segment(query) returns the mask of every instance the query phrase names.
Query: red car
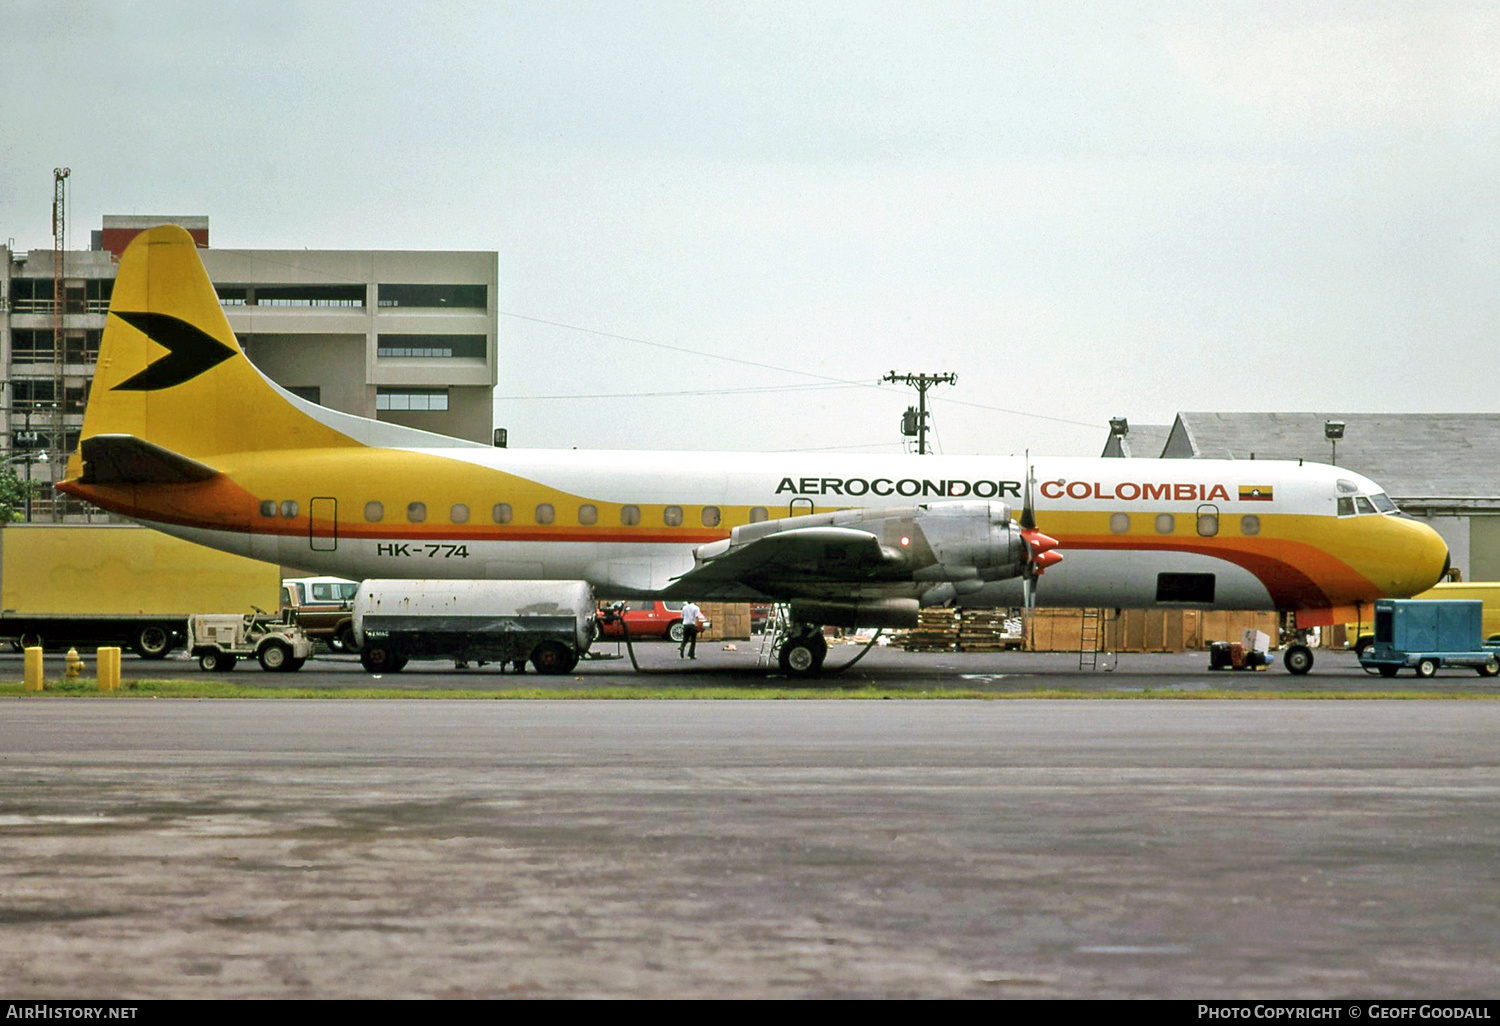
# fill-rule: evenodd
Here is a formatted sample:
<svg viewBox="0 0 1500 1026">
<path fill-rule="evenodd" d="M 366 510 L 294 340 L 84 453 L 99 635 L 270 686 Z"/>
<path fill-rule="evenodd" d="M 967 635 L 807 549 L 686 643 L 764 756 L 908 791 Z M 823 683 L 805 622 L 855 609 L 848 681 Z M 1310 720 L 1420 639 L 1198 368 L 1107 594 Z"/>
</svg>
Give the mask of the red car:
<svg viewBox="0 0 1500 1026">
<path fill-rule="evenodd" d="M 647 638 L 664 638 L 680 643 L 683 639 L 682 616 L 683 602 L 639 601 L 627 601 L 602 607 L 599 623 L 601 636 L 608 638 L 622 638 L 624 634 L 620 620 L 628 627 L 632 641 Z M 616 606 L 623 606 L 617 617 L 607 622 L 606 615 Z"/>
</svg>

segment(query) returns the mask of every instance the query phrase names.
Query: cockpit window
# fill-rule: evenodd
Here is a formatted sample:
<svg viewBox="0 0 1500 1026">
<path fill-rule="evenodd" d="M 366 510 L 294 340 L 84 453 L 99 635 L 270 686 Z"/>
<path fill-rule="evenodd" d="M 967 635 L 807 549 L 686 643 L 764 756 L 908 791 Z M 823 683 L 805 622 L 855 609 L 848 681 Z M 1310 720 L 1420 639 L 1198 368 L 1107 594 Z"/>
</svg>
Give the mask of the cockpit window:
<svg viewBox="0 0 1500 1026">
<path fill-rule="evenodd" d="M 1337 479 L 1337 488 L 1340 493 L 1351 494 L 1358 491 L 1358 485 L 1353 481 L 1346 479 Z"/>
<path fill-rule="evenodd" d="M 1366 497 L 1361 495 L 1356 497 L 1355 501 L 1357 509 L 1360 514 L 1374 514 L 1376 511 L 1374 506 L 1370 500 Z"/>
<path fill-rule="evenodd" d="M 1354 503 L 1352 498 L 1345 496 L 1340 496 L 1337 500 L 1337 515 L 1341 517 L 1354 515 Z"/>
<path fill-rule="evenodd" d="M 1399 512 L 1398 508 L 1394 502 L 1388 497 L 1385 492 L 1372 494 L 1371 499 L 1376 509 L 1383 513 Z"/>
</svg>

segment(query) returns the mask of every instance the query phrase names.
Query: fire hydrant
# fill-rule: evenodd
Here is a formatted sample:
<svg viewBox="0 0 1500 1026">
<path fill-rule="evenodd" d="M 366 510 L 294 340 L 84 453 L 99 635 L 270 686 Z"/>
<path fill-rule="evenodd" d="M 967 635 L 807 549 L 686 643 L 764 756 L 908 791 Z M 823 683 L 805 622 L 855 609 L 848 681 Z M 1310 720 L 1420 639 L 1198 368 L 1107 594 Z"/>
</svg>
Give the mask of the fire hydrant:
<svg viewBox="0 0 1500 1026">
<path fill-rule="evenodd" d="M 69 648 L 65 658 L 65 678 L 70 681 L 79 679 L 81 673 L 84 668 L 84 664 L 75 648 Z"/>
</svg>

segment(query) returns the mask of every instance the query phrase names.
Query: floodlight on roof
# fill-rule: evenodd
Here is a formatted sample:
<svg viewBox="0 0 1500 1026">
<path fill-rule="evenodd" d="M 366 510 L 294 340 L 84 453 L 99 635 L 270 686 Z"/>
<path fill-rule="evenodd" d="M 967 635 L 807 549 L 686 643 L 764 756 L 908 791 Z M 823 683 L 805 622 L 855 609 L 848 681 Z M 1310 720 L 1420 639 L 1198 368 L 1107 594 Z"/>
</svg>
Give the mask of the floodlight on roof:
<svg viewBox="0 0 1500 1026">
<path fill-rule="evenodd" d="M 1330 441 L 1332 449 L 1331 464 L 1337 466 L 1336 452 L 1337 446 L 1337 440 L 1344 437 L 1345 427 L 1345 421 L 1331 420 L 1325 420 L 1325 437 Z"/>
<path fill-rule="evenodd" d="M 1121 437 L 1128 435 L 1129 429 L 1128 420 L 1124 417 L 1110 418 L 1110 436 Z"/>
</svg>

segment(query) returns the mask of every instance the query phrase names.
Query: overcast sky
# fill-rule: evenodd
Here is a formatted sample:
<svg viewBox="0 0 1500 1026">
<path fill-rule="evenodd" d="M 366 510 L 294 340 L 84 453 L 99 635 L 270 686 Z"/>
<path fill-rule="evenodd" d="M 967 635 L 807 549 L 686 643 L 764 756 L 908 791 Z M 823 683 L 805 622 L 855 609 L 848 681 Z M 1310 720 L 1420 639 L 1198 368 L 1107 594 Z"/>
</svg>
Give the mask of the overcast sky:
<svg viewBox="0 0 1500 1026">
<path fill-rule="evenodd" d="M 1098 454 L 1110 415 L 1163 424 L 1178 410 L 1495 412 L 1500 401 L 1500 3 L 950 2 L 623 2 L 106 2 L 7 0 L 0 4 L 0 240 L 49 249 L 52 167 L 69 165 L 71 248 L 83 248 L 104 214 L 208 214 L 214 245 L 233 248 L 482 249 L 500 253 L 500 360 L 495 419 L 517 446 L 901 452 L 898 420 L 915 393 L 876 381 L 889 370 L 958 373 L 958 384 L 931 392 L 939 452 Z"/>
</svg>

